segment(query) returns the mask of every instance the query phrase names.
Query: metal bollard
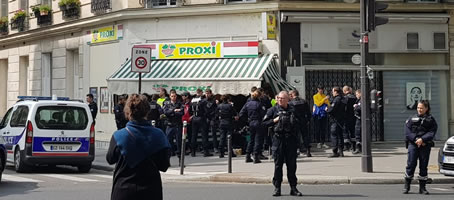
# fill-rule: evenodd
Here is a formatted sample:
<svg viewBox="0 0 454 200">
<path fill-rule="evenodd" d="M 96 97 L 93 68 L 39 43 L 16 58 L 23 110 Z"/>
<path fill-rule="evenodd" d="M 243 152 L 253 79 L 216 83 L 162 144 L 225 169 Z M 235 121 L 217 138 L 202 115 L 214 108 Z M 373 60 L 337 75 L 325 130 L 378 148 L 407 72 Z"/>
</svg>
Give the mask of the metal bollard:
<svg viewBox="0 0 454 200">
<path fill-rule="evenodd" d="M 180 163 L 180 175 L 183 175 L 184 173 L 184 166 L 185 150 L 186 152 L 185 147 L 187 132 L 187 121 L 183 121 L 182 138 L 181 152 Z"/>
<path fill-rule="evenodd" d="M 156 127 L 156 121 L 154 120 L 152 120 L 151 123 L 153 127 Z"/>
<path fill-rule="evenodd" d="M 232 173 L 232 135 L 230 134 L 229 133 L 227 137 L 228 141 L 228 146 L 227 144 L 228 152 L 228 173 Z"/>
</svg>

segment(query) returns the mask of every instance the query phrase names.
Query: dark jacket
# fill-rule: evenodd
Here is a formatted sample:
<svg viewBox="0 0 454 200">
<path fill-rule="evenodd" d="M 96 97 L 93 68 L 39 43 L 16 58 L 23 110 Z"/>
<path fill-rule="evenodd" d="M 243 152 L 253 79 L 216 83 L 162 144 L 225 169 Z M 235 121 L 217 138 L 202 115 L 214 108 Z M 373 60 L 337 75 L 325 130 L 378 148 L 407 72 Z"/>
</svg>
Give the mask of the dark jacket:
<svg viewBox="0 0 454 200">
<path fill-rule="evenodd" d="M 353 94 L 348 94 L 343 97 L 344 103 L 346 106 L 346 110 L 345 108 L 346 113 L 345 113 L 348 120 L 355 120 L 354 107 L 352 106 L 356 103 L 357 99 Z"/>
<path fill-rule="evenodd" d="M 233 128 L 233 120 L 237 113 L 235 109 L 232 104 L 223 102 L 225 103 L 218 104 L 216 111 L 219 122 L 220 128 Z"/>
<path fill-rule="evenodd" d="M 217 105 L 216 103 L 216 99 L 213 97 L 209 98 L 206 98 L 206 111 L 207 111 L 206 115 L 207 119 L 212 120 L 216 120 L 215 118 Z"/>
<path fill-rule="evenodd" d="M 327 111 L 327 112 L 331 118 L 332 119 L 334 120 L 338 123 L 343 123 L 345 119 L 345 106 L 346 106 L 342 100 L 344 98 L 340 95 L 339 95 L 335 97 L 334 98 L 330 106 Z"/>
<path fill-rule="evenodd" d="M 155 120 L 157 123 L 160 119 L 160 115 L 164 113 L 162 107 L 155 101 L 151 101 L 150 104 L 150 111 L 147 117 L 148 120 L 150 121 Z"/>
<path fill-rule="evenodd" d="M 433 142 L 438 127 L 436 122 L 433 116 L 429 114 L 427 114 L 422 116 L 415 115 L 409 118 L 406 122 L 405 130 L 406 136 L 406 140 L 410 143 L 414 144 L 417 139 L 421 138 L 425 144 Z"/>
<path fill-rule="evenodd" d="M 115 132 L 111 139 L 109 149 L 106 155 L 106 159 L 109 164 L 116 164 L 114 174 L 111 198 L 113 200 L 146 199 L 163 199 L 162 190 L 162 184 L 159 170 L 165 172 L 170 165 L 169 154 L 169 150 L 170 146 L 163 132 L 159 129 L 152 127 L 148 122 L 140 122 L 130 121 L 125 128 Z"/>
<path fill-rule="evenodd" d="M 96 102 L 92 102 L 88 105 L 90 110 L 90 111 L 92 115 L 93 121 L 96 119 L 97 114 L 98 110 L 97 104 Z"/>
<path fill-rule="evenodd" d="M 172 103 L 171 101 L 168 101 L 164 102 L 164 113 L 167 117 L 168 125 L 171 126 L 180 126 L 182 123 L 182 117 L 184 113 L 184 106 L 179 102 Z M 179 112 L 175 112 L 175 109 L 180 109 L 180 111 Z"/>
<path fill-rule="evenodd" d="M 293 135 L 297 135 L 296 126 L 299 122 L 296 117 L 294 107 L 290 104 L 288 104 L 287 108 L 284 108 L 277 104 L 277 105 L 267 110 L 267 112 L 263 119 L 263 122 L 265 126 L 270 127 L 274 127 L 274 132 L 277 133 L 289 133 Z M 276 124 L 273 120 L 279 116 L 279 120 Z M 281 130 L 276 130 L 276 128 L 281 125 L 282 125 Z M 284 117 L 287 117 L 287 120 L 284 120 Z"/>
<path fill-rule="evenodd" d="M 125 116 L 124 111 L 124 104 L 119 104 L 115 106 L 114 110 L 115 116 L 115 120 L 118 131 L 119 130 L 125 127 L 128 121 Z"/>
<path fill-rule="evenodd" d="M 207 102 L 206 99 L 205 99 L 201 97 L 194 97 L 191 101 L 191 108 L 193 115 L 193 120 L 197 120 L 201 118 L 202 118 L 206 119 L 207 111 L 207 105 L 206 107 Z"/>
<path fill-rule="evenodd" d="M 357 104 L 354 108 L 354 114 L 357 119 L 361 119 L 361 99 L 357 99 L 355 104 Z"/>
<path fill-rule="evenodd" d="M 260 100 L 252 100 L 250 101 L 249 101 L 244 105 L 239 114 L 240 118 L 245 118 L 247 117 L 249 123 L 254 122 L 259 122 L 260 125 L 261 123 L 261 122 L 266 112 L 264 105 L 262 104 Z"/>
<path fill-rule="evenodd" d="M 289 104 L 293 106 L 295 111 L 295 116 L 298 117 L 299 121 L 302 123 L 307 124 L 310 120 L 312 114 L 311 113 L 309 105 L 306 100 L 296 97 L 296 98 L 289 102 Z"/>
</svg>

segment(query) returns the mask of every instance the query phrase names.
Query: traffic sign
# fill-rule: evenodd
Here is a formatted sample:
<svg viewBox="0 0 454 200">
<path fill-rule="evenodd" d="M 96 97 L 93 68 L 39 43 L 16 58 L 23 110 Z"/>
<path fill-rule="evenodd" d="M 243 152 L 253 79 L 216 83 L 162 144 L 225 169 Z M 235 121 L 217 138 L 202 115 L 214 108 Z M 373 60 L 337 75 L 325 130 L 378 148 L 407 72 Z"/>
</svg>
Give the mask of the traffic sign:
<svg viewBox="0 0 454 200">
<path fill-rule="evenodd" d="M 144 46 L 143 45 L 139 47 L 133 47 L 132 50 L 132 61 L 131 70 L 132 72 L 149 73 L 151 69 L 150 63 L 151 59 L 151 52 L 152 50 L 150 45 L 150 47 Z"/>
</svg>

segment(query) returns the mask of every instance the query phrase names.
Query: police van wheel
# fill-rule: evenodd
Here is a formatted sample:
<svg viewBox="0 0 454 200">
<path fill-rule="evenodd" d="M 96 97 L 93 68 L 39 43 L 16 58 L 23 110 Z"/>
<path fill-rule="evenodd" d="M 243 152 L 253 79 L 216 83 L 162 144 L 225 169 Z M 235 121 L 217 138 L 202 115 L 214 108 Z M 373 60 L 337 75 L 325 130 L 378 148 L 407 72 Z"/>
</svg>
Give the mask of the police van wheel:
<svg viewBox="0 0 454 200">
<path fill-rule="evenodd" d="M 1 183 L 3 171 L 5 167 L 2 162 L 3 159 L 7 159 L 2 157 L 4 156 L 0 155 L 0 181 Z"/>
<path fill-rule="evenodd" d="M 18 149 L 17 148 L 14 154 L 14 163 L 15 171 L 19 173 L 22 173 L 28 171 L 28 169 L 26 165 L 23 160 L 23 156 L 20 150 Z"/>
<path fill-rule="evenodd" d="M 79 172 L 83 173 L 87 173 L 91 170 L 92 164 L 90 163 L 91 164 L 81 165 L 77 166 Z"/>
</svg>

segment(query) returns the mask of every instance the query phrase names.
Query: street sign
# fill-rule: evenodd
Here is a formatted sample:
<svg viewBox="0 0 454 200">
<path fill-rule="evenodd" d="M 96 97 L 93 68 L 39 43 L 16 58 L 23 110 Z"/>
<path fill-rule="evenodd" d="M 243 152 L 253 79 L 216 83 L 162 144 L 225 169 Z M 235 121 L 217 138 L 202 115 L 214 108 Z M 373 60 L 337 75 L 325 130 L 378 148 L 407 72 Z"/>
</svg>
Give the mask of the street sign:
<svg viewBox="0 0 454 200">
<path fill-rule="evenodd" d="M 140 47 L 133 47 L 132 50 L 132 60 L 131 71 L 134 72 L 145 73 L 149 73 L 151 69 L 150 63 L 151 59 L 151 51 L 152 51 L 151 47 L 142 46 Z"/>
<path fill-rule="evenodd" d="M 361 55 L 357 54 L 353 55 L 351 59 L 352 63 L 357 65 L 361 64 Z"/>
</svg>

